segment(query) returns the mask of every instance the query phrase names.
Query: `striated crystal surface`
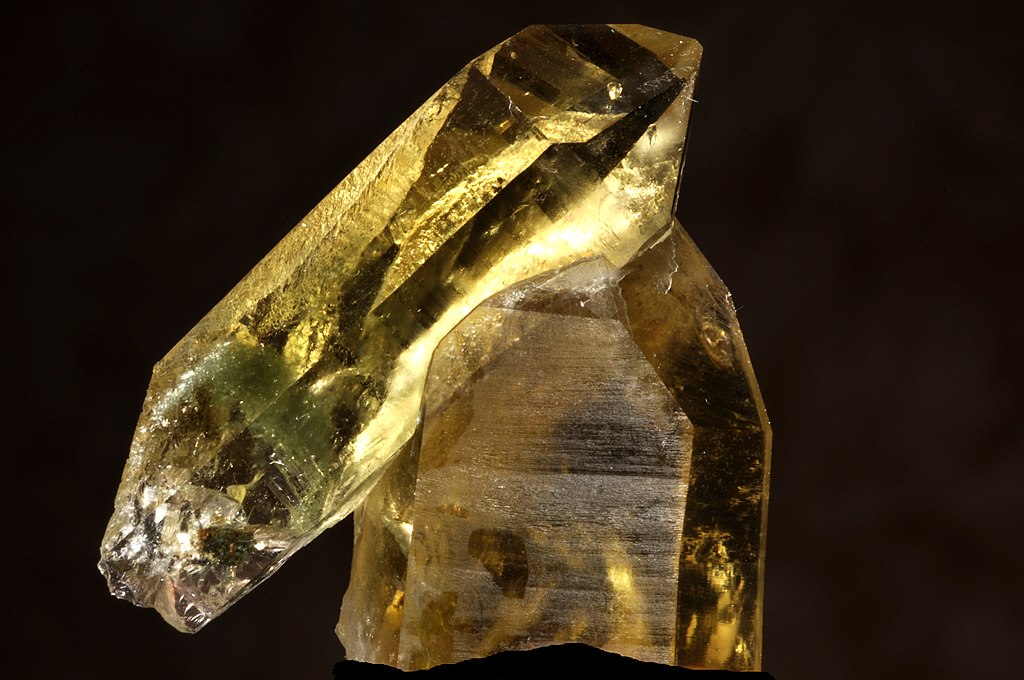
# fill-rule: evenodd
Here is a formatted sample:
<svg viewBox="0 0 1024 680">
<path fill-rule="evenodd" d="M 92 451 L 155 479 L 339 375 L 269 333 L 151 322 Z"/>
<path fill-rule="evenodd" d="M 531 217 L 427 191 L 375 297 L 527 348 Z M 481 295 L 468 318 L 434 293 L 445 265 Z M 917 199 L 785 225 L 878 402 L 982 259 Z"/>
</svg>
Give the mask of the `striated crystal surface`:
<svg viewBox="0 0 1024 680">
<path fill-rule="evenodd" d="M 156 365 L 101 549 L 100 566 L 114 594 L 156 610 L 180 631 L 196 631 L 280 566 L 289 555 L 353 510 L 417 431 L 428 364 L 439 342 L 484 300 L 522 281 L 598 257 L 619 268 L 664 234 L 671 222 L 699 48 L 694 41 L 640 26 L 535 26 L 522 31 L 470 63 L 421 107 L 342 182 Z M 686 506 L 704 508 L 711 519 L 691 530 L 687 514 L 682 538 L 704 571 L 704 558 L 733 566 L 757 553 L 733 552 L 738 530 L 715 517 L 718 488 L 697 491 L 698 452 L 716 464 L 717 440 L 694 448 Z M 719 620 L 704 609 L 740 591 L 724 591 L 731 579 L 756 587 L 738 566 L 697 587 L 692 636 L 721 636 Z M 676 360 L 677 340 L 660 332 L 659 310 L 652 310 L 652 342 L 663 341 L 658 360 Z M 673 395 L 684 384 L 683 365 L 650 363 Z M 504 538 L 480 535 L 473 550 L 486 557 Z M 735 347 L 729 334 L 707 340 L 724 353 Z"/>
<path fill-rule="evenodd" d="M 564 642 L 582 642 L 639 659 L 697 667 L 747 669 L 759 668 L 764 506 L 770 432 L 727 290 L 677 223 L 666 238 L 621 268 L 600 257 L 509 287 L 474 310 L 437 346 L 427 378 L 422 426 L 358 510 L 352 572 L 337 631 L 351 658 L 418 669 L 498 652 Z"/>
</svg>

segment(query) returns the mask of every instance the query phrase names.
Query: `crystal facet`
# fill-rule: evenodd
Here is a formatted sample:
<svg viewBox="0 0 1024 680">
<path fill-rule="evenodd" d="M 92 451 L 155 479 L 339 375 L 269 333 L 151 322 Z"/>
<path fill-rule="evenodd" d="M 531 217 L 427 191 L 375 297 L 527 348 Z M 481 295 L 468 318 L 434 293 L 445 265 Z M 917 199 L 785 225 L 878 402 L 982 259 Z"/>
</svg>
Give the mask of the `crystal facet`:
<svg viewBox="0 0 1024 680">
<path fill-rule="evenodd" d="M 536 26 L 524 30 L 472 62 L 423 105 L 339 185 L 156 366 L 101 549 L 101 566 L 115 595 L 155 608 L 179 630 L 196 631 L 271 573 L 297 549 L 352 511 L 416 428 L 427 364 L 440 339 L 482 301 L 516 282 L 598 255 L 621 267 L 670 224 L 699 49 L 696 42 L 637 26 Z"/>
</svg>

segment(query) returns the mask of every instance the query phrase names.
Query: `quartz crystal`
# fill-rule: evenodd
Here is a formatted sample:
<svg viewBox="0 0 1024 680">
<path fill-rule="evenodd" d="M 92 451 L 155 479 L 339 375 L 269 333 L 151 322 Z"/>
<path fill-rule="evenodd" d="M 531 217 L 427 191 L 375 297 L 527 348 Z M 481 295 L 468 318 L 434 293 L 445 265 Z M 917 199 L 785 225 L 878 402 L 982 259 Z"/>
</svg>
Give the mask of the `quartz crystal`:
<svg viewBox="0 0 1024 680">
<path fill-rule="evenodd" d="M 767 426 L 728 292 L 678 224 L 665 239 L 620 269 L 598 258 L 508 288 L 474 310 L 438 345 L 427 378 L 422 426 L 357 511 L 353 568 L 338 627 L 339 636 L 353 658 L 417 669 L 497 652 L 563 642 L 582 642 L 639 659 L 697 667 L 756 669 L 760 650 L 760 555 Z"/>
<path fill-rule="evenodd" d="M 748 668 L 757 666 L 768 428 L 726 290 L 672 219 L 700 47 L 695 41 L 637 25 L 529 27 L 474 60 L 430 98 L 322 201 L 156 365 L 102 545 L 100 567 L 115 595 L 158 610 L 176 629 L 198 631 L 320 533 L 359 507 L 354 571 L 338 631 L 357 656 L 415 668 L 503 649 L 576 639 L 643 658 L 684 664 Z"/>
</svg>

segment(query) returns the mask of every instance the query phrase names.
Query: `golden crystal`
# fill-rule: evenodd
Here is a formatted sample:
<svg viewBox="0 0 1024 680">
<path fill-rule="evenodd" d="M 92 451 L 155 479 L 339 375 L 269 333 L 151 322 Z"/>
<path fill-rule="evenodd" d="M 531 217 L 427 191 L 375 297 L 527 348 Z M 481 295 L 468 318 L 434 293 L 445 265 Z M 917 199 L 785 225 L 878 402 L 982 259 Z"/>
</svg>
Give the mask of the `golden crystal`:
<svg viewBox="0 0 1024 680">
<path fill-rule="evenodd" d="M 620 269 L 600 257 L 512 286 L 476 308 L 436 348 L 425 388 L 423 425 L 357 511 L 353 568 L 337 631 L 350 657 L 414 670 L 498 652 L 577 641 L 643 660 L 708 668 L 757 669 L 760 655 L 760 600 L 768 426 L 727 291 L 678 224 L 665 239 Z"/>
<path fill-rule="evenodd" d="M 340 184 L 156 365 L 101 549 L 100 567 L 116 595 L 158 610 L 170 624 L 184 631 L 196 631 L 280 566 L 288 556 L 354 509 L 417 429 L 428 364 L 438 343 L 483 301 L 517 283 L 597 256 L 620 268 L 669 230 L 700 47 L 694 41 L 638 26 L 529 27 L 472 62 L 424 104 Z M 718 545 L 710 535 L 683 536 L 697 547 Z M 703 619 L 698 616 L 694 635 L 703 635 Z"/>
</svg>

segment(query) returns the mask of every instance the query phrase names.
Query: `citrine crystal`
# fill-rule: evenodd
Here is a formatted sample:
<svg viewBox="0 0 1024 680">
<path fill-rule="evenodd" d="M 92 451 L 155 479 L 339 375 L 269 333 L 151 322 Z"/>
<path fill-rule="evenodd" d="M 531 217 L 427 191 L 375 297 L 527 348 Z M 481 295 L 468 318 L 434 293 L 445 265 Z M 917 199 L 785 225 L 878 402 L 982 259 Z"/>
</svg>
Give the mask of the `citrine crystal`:
<svg viewBox="0 0 1024 680">
<path fill-rule="evenodd" d="M 417 669 L 503 651 L 563 642 L 583 642 L 639 659 L 699 667 L 749 669 L 757 667 L 760 648 L 759 604 L 762 506 L 767 427 L 728 292 L 678 224 L 666 238 L 620 269 L 598 258 L 510 287 L 478 307 L 440 342 L 425 384 L 423 425 L 357 511 L 353 568 L 338 627 L 338 635 L 353 658 Z"/>
<path fill-rule="evenodd" d="M 425 103 L 343 181 L 156 365 L 101 549 L 100 566 L 114 594 L 155 609 L 178 630 L 196 631 L 277 569 L 291 554 L 358 507 L 358 537 L 353 578 L 338 631 L 360 656 L 413 668 L 501 649 L 576 639 L 643 658 L 697 665 L 753 668 L 759 653 L 761 534 L 769 433 L 726 291 L 672 219 L 700 46 L 692 40 L 636 25 L 529 27 L 471 62 Z"/>
</svg>

